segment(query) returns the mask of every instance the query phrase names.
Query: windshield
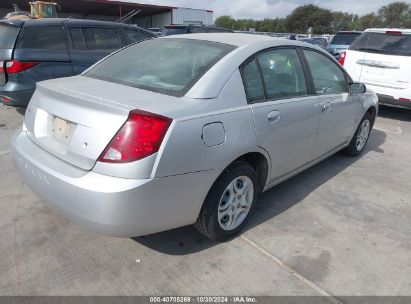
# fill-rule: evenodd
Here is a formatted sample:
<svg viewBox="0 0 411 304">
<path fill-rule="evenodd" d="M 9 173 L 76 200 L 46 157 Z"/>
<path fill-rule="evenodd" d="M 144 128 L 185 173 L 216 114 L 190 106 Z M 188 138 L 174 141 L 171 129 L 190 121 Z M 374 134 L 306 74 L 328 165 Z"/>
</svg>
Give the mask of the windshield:
<svg viewBox="0 0 411 304">
<path fill-rule="evenodd" d="M 360 33 L 354 33 L 348 32 L 346 33 L 337 33 L 332 40 L 330 44 L 333 45 L 351 45 L 354 40 L 359 36 L 362 34 Z"/>
<path fill-rule="evenodd" d="M 169 39 L 155 39 L 142 42 L 134 45 L 114 54 L 87 72 L 85 76 L 122 84 L 169 95 L 181 97 L 216 63 L 236 47 L 224 44 L 198 40 L 184 39 Z"/>
<path fill-rule="evenodd" d="M 0 24 L 0 48 L 5 49 L 13 49 L 14 47 L 15 42 L 20 29 L 19 27 L 8 25 L 4 25 Z"/>
<path fill-rule="evenodd" d="M 391 34 L 366 32 L 360 37 L 351 45 L 350 50 L 367 52 L 372 53 L 377 53 L 390 55 L 411 56 L 411 35 Z"/>
</svg>

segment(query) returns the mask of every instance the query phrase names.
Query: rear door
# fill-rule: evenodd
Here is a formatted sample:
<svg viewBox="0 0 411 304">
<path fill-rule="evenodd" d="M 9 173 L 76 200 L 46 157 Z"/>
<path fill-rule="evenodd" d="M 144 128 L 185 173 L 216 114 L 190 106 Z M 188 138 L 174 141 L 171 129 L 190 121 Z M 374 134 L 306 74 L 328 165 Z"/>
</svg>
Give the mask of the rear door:
<svg viewBox="0 0 411 304">
<path fill-rule="evenodd" d="M 411 34 L 407 34 L 399 31 L 387 31 L 385 32 L 366 32 L 357 40 L 353 44 L 347 54 L 345 66 L 356 80 L 363 82 L 367 84 L 395 89 L 405 89 L 411 87 L 411 81 L 409 75 L 409 71 L 411 71 Z"/>
<path fill-rule="evenodd" d="M 111 53 L 125 46 L 125 43 L 121 28 L 111 27 L 89 27 L 69 26 L 67 29 L 70 42 L 69 52 L 73 68 L 75 74 L 79 74 L 92 65 Z"/>
<path fill-rule="evenodd" d="M 361 105 L 357 96 L 349 94 L 349 79 L 345 73 L 335 61 L 318 51 L 310 49 L 304 49 L 303 52 L 309 68 L 313 85 L 314 93 L 320 100 L 318 107 L 320 110 L 320 117 L 318 127 L 318 134 L 314 157 L 318 158 L 339 148 L 347 142 L 353 134 L 354 126 L 357 125 L 358 115 L 361 111 L 360 109 Z"/>
<path fill-rule="evenodd" d="M 21 78 L 18 83 L 31 83 L 45 80 L 55 78 L 65 77 L 74 75 L 68 52 L 66 42 L 62 25 L 56 25 L 36 24 L 34 27 L 32 23 L 28 26 L 23 26 L 19 35 L 14 52 L 14 60 L 40 63 L 32 68 L 27 70 L 23 73 L 15 74 Z"/>
<path fill-rule="evenodd" d="M 298 53 L 295 48 L 275 48 L 263 52 L 246 63 L 242 68 L 243 77 L 248 100 L 253 113 L 257 140 L 259 145 L 268 152 L 271 158 L 271 174 L 272 180 L 280 178 L 310 162 L 312 158 L 317 131 L 319 112 L 317 105 L 319 101 L 317 96 L 309 96 L 309 85 Z"/>
</svg>

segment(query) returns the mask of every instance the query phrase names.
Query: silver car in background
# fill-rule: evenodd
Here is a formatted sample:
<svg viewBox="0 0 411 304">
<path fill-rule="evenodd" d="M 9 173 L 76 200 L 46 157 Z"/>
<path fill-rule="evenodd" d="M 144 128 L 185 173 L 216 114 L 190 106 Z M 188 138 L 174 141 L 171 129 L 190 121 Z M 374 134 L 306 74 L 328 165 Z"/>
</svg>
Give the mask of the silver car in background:
<svg viewBox="0 0 411 304">
<path fill-rule="evenodd" d="M 325 50 L 301 42 L 242 34 L 219 33 L 182 35 L 145 41 L 126 48 L 110 56 L 79 76 L 40 82 L 27 110 L 24 125 L 12 138 L 14 160 L 23 179 L 33 191 L 72 220 L 93 230 L 107 235 L 124 237 L 144 235 L 192 224 L 209 239 L 226 240 L 240 232 L 250 215 L 259 194 L 341 150 L 350 155 L 359 155 L 364 150 L 378 110 L 377 96 L 360 84 L 354 83 L 342 67 Z"/>
</svg>

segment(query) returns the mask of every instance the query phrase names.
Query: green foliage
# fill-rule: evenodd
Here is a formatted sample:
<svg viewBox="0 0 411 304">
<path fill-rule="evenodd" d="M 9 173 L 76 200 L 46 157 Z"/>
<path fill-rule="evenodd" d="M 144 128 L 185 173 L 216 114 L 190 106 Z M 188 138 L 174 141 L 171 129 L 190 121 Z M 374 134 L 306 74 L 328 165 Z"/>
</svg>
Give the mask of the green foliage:
<svg viewBox="0 0 411 304">
<path fill-rule="evenodd" d="M 377 14 L 372 13 L 362 16 L 337 11 L 333 12 L 327 9 L 320 8 L 316 5 L 303 5 L 298 7 L 289 15 L 285 18 L 267 19 L 262 20 L 242 19 L 235 19 L 230 16 L 222 16 L 218 18 L 215 23 L 219 26 L 235 30 L 248 31 L 251 27 L 260 32 L 271 32 L 284 33 L 286 32 L 307 34 L 310 28 L 314 34 L 333 33 L 343 30 L 362 30 L 373 27 L 386 27 L 411 28 L 411 5 L 406 2 L 394 2 L 380 8 Z"/>
</svg>

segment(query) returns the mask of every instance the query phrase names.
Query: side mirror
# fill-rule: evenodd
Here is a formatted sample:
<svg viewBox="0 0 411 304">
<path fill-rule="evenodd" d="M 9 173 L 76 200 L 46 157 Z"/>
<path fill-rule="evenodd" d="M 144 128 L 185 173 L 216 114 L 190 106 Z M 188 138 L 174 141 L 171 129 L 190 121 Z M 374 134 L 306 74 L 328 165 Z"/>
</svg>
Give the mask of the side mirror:
<svg viewBox="0 0 411 304">
<path fill-rule="evenodd" d="M 354 94 L 358 93 L 362 94 L 366 92 L 367 90 L 365 84 L 359 83 L 351 83 L 350 86 L 350 92 Z"/>
</svg>

